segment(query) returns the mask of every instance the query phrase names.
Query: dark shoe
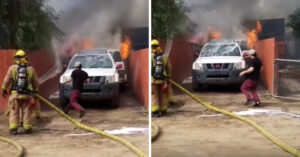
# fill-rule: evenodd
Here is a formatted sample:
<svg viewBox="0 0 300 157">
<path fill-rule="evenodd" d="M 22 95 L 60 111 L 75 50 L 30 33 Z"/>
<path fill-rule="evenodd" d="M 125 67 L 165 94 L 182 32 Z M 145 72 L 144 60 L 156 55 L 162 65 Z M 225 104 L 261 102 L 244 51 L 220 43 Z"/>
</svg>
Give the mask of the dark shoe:
<svg viewBox="0 0 300 157">
<path fill-rule="evenodd" d="M 152 112 L 151 116 L 153 117 L 151 118 L 156 118 L 160 117 L 160 115 L 158 111 L 154 112 Z"/>
<path fill-rule="evenodd" d="M 32 129 L 25 129 L 25 134 L 31 134 L 32 133 Z"/>
<path fill-rule="evenodd" d="M 255 102 L 254 101 L 253 99 L 248 99 L 245 103 L 245 105 L 249 105 Z"/>
<path fill-rule="evenodd" d="M 261 102 L 255 102 L 254 106 L 252 107 L 261 107 Z"/>
<path fill-rule="evenodd" d="M 85 116 L 86 113 L 85 110 L 81 110 L 83 111 L 80 111 L 80 116 L 78 117 L 83 118 L 81 117 Z"/>
<path fill-rule="evenodd" d="M 17 135 L 18 134 L 17 129 L 12 129 L 9 131 L 10 135 Z"/>
<path fill-rule="evenodd" d="M 68 114 L 69 110 L 69 108 L 67 107 L 65 107 L 64 112 L 66 114 Z"/>
</svg>

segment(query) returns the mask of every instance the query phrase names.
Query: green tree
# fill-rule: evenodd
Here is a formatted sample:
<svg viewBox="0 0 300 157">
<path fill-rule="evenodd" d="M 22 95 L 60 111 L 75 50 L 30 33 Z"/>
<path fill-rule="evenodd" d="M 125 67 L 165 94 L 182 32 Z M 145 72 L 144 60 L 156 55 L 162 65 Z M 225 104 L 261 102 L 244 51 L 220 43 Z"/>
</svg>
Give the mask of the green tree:
<svg viewBox="0 0 300 157">
<path fill-rule="evenodd" d="M 189 11 L 185 4 L 183 0 L 152 0 L 152 34 L 153 38 L 166 39 L 170 39 L 175 37 L 183 33 L 183 32 L 190 31 L 196 26 L 192 23 L 187 15 Z"/>
<path fill-rule="evenodd" d="M 300 8 L 296 10 L 293 14 L 289 16 L 287 26 L 291 27 L 293 29 L 293 33 L 298 37 L 300 37 Z"/>
<path fill-rule="evenodd" d="M 59 34 L 59 30 L 58 29 L 53 21 L 57 18 L 55 15 L 54 9 L 44 4 L 44 0 L 1 0 L 0 3 L 0 48 L 5 49 L 15 49 L 38 50 L 43 50 L 49 48 L 51 41 L 55 36 Z"/>
</svg>

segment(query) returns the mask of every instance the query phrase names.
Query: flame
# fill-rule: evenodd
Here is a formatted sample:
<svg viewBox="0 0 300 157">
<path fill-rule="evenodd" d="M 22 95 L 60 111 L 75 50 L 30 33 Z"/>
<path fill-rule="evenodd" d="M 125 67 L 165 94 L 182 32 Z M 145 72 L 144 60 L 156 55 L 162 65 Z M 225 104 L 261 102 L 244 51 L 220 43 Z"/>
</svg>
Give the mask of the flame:
<svg viewBox="0 0 300 157">
<path fill-rule="evenodd" d="M 262 31 L 262 27 L 260 22 L 258 20 L 256 23 L 256 27 L 257 28 L 253 29 L 247 33 L 247 41 L 248 47 L 252 49 L 256 44 L 258 40 L 258 39 L 257 35 Z"/>
<path fill-rule="evenodd" d="M 131 47 L 131 41 L 126 35 L 123 40 L 121 42 L 120 53 L 121 51 L 121 56 L 123 59 L 127 59 L 130 53 Z"/>
<path fill-rule="evenodd" d="M 209 26 L 208 27 L 208 39 L 210 40 L 217 39 L 221 39 L 222 37 L 222 33 L 220 31 L 216 30 Z"/>
<path fill-rule="evenodd" d="M 93 40 L 89 39 L 84 39 L 81 44 L 81 49 L 85 49 L 84 50 L 93 48 L 95 44 Z"/>
</svg>

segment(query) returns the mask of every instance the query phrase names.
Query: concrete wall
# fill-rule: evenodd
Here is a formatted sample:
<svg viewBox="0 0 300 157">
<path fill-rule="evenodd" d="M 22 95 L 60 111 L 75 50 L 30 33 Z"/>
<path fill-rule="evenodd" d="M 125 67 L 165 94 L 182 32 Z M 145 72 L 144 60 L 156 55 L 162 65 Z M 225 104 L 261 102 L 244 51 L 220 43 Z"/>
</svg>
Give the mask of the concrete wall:
<svg viewBox="0 0 300 157">
<path fill-rule="evenodd" d="M 277 56 L 275 52 L 275 41 L 276 40 L 273 38 L 268 39 L 259 41 L 257 45 L 256 44 L 256 49 L 258 56 L 261 60 L 263 65 L 263 69 L 261 75 L 262 80 L 267 89 L 271 92 L 273 91 L 273 87 L 274 69 L 274 61 Z"/>
<path fill-rule="evenodd" d="M 148 103 L 149 97 L 148 99 L 149 91 L 149 66 L 148 68 L 149 62 L 149 50 L 147 49 L 140 49 L 142 50 L 132 51 L 130 54 L 128 60 L 128 68 L 129 76 L 128 80 L 131 88 L 132 89 L 134 94 L 141 102 L 145 107 L 146 108 L 148 108 Z"/>
</svg>

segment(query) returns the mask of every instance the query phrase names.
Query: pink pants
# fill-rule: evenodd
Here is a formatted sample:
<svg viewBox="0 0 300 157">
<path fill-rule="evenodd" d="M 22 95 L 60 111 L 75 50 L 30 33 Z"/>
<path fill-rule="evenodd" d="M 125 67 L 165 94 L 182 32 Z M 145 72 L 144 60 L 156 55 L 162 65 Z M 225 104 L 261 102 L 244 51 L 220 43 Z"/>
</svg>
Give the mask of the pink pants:
<svg viewBox="0 0 300 157">
<path fill-rule="evenodd" d="M 253 97 L 253 99 L 255 102 L 259 102 L 260 100 L 258 96 L 256 91 L 258 84 L 258 82 L 257 81 L 253 81 L 253 80 L 252 80 L 249 79 L 245 80 L 241 87 L 241 89 L 242 93 L 246 96 L 247 100 L 251 99 Z M 252 94 L 252 97 L 251 96 Z"/>
<path fill-rule="evenodd" d="M 75 91 L 72 91 L 70 98 L 70 102 L 67 107 L 69 108 L 72 107 L 77 111 L 82 111 L 83 109 L 83 108 L 78 102 L 79 97 L 80 99 L 80 92 L 77 90 L 73 90 Z"/>
</svg>

